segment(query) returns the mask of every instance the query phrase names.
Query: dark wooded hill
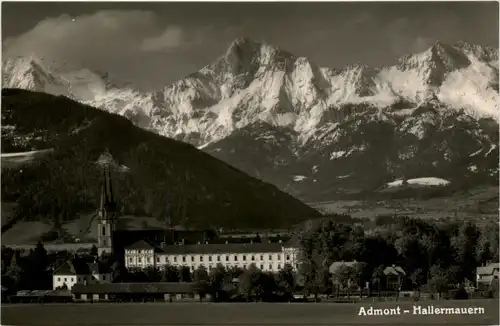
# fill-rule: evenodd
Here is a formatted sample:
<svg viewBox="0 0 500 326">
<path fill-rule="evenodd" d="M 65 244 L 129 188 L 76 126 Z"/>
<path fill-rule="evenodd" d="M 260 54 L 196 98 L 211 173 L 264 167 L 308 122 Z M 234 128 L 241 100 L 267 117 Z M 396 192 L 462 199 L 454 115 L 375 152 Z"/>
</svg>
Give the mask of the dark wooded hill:
<svg viewBox="0 0 500 326">
<path fill-rule="evenodd" d="M 16 218 L 43 220 L 57 224 L 77 218 L 78 214 L 95 212 L 98 206 L 100 191 L 100 166 L 95 163 L 103 152 L 108 150 L 121 168 L 113 172 L 113 184 L 119 204 L 121 214 L 144 215 L 162 219 L 170 213 L 172 224 L 184 223 L 195 226 L 217 226 L 243 228 L 252 227 L 287 227 L 303 220 L 321 216 L 318 212 L 272 185 L 258 180 L 203 152 L 188 144 L 167 138 L 136 127 L 127 119 L 71 100 L 65 97 L 14 89 L 2 89 L 2 153 L 54 149 L 19 168 L 2 169 L 2 202 L 17 202 Z"/>
</svg>

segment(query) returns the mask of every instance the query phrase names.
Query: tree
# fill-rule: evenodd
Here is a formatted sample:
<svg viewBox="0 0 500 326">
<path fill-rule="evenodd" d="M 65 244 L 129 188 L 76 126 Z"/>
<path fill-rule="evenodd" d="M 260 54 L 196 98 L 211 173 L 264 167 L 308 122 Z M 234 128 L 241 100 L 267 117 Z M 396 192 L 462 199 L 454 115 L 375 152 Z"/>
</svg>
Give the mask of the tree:
<svg viewBox="0 0 500 326">
<path fill-rule="evenodd" d="M 185 282 L 181 279 L 181 274 L 178 268 L 174 266 L 170 265 L 165 265 L 161 271 L 161 275 L 160 277 L 162 282 L 177 282 L 181 281 Z M 189 269 L 187 271 L 189 278 L 188 282 L 191 281 Z"/>
<path fill-rule="evenodd" d="M 209 283 L 209 276 L 205 267 L 201 266 L 194 271 L 193 276 L 196 290 L 200 296 L 200 300 L 201 302 L 202 298 L 208 289 Z"/>
<path fill-rule="evenodd" d="M 179 280 L 182 282 L 191 282 L 192 280 L 191 273 L 188 266 L 182 266 L 178 271 L 179 276 Z"/>
<path fill-rule="evenodd" d="M 133 268 L 129 269 L 128 274 L 129 279 L 133 282 L 151 282 L 151 281 L 145 271 L 139 268 Z"/>
<path fill-rule="evenodd" d="M 126 268 L 121 260 L 115 260 L 111 266 L 112 275 L 113 279 L 113 282 L 121 282 L 126 281 L 128 276 L 128 272 Z"/>
<path fill-rule="evenodd" d="M 354 270 L 354 276 L 353 274 L 355 284 L 359 287 L 360 294 L 360 298 L 362 297 L 363 291 L 367 282 L 369 282 L 371 279 L 372 272 L 367 264 L 363 262 L 358 262 L 353 266 Z"/>
<path fill-rule="evenodd" d="M 455 259 L 456 265 L 461 266 L 464 274 L 461 278 L 465 279 L 474 280 L 474 275 L 475 269 L 477 265 L 476 254 L 476 250 L 478 243 L 479 236 L 479 232 L 476 225 L 469 221 L 468 220 L 459 230 L 458 235 L 452 238 L 452 246 L 455 252 Z"/>
<path fill-rule="evenodd" d="M 162 277 L 161 273 L 159 269 L 151 266 L 152 267 L 147 267 L 144 271 L 145 274 L 149 282 L 157 282 L 161 281 Z"/>
<path fill-rule="evenodd" d="M 295 287 L 295 282 L 293 270 L 292 266 L 288 264 L 286 264 L 282 270 L 280 270 L 276 276 L 276 281 L 278 288 L 286 297 L 291 298 L 293 295 L 293 291 Z"/>
<path fill-rule="evenodd" d="M 242 268 L 238 267 L 234 266 L 236 267 L 229 268 L 227 269 L 227 273 L 230 275 L 231 279 L 238 278 L 243 274 L 244 270 Z"/>
<path fill-rule="evenodd" d="M 437 294 L 439 299 L 448 288 L 448 279 L 445 271 L 439 266 L 438 265 L 434 265 L 429 272 L 430 276 L 427 285 L 430 291 Z"/>
<path fill-rule="evenodd" d="M 382 265 L 385 266 L 392 264 L 398 257 L 398 252 L 395 247 L 391 239 L 387 239 L 380 235 L 373 235 L 365 238 L 363 241 L 362 251 L 360 257 L 356 260 L 360 261 L 365 262 L 372 268 Z M 379 253 L 383 253 L 382 255 Z"/>
<path fill-rule="evenodd" d="M 420 236 L 416 234 L 410 235 L 403 235 L 395 241 L 395 246 L 399 254 L 404 260 L 405 265 L 404 269 L 407 271 L 413 271 L 422 266 L 422 262 L 428 262 L 427 250 L 422 245 L 420 241 Z"/>
<path fill-rule="evenodd" d="M 270 293 L 266 293 L 269 289 L 269 283 L 268 276 L 257 268 L 256 268 L 255 264 L 251 264 L 249 268 L 243 271 L 243 272 L 240 276 L 240 280 L 238 288 L 238 292 L 248 301 L 257 300 L 261 300 Z"/>
<path fill-rule="evenodd" d="M 448 281 L 452 284 L 462 284 L 464 280 L 465 274 L 463 268 L 463 266 L 457 265 L 451 265 L 446 271 L 446 276 Z"/>
<path fill-rule="evenodd" d="M 351 266 L 344 264 L 339 267 L 335 273 L 335 277 L 338 281 L 342 287 L 342 289 L 347 291 L 348 300 L 350 298 L 350 294 L 351 286 L 356 277 L 356 270 Z"/>
<path fill-rule="evenodd" d="M 315 300 L 318 300 L 318 294 L 331 294 L 332 288 L 332 284 L 330 275 L 328 267 L 324 266 L 322 268 L 318 269 L 316 273 L 315 274 L 314 285 L 313 289 L 315 290 L 314 294 L 315 296 Z"/>
<path fill-rule="evenodd" d="M 378 294 L 379 298 L 381 294 L 382 283 L 382 279 L 383 280 L 385 276 L 384 271 L 384 266 L 382 265 L 378 265 L 374 270 L 372 274 L 373 283 L 377 284 Z"/>
<path fill-rule="evenodd" d="M 94 244 L 91 248 L 90 253 L 91 256 L 97 257 L 98 255 L 98 249 Z"/>
<path fill-rule="evenodd" d="M 412 283 L 414 289 L 416 289 L 418 293 L 418 297 L 420 297 L 420 288 L 425 282 L 425 273 L 422 268 L 421 270 L 420 268 L 416 270 L 410 275 L 410 279 Z"/>
<path fill-rule="evenodd" d="M 209 290 L 216 301 L 220 300 L 221 296 L 221 291 L 222 293 L 225 283 L 226 271 L 225 267 L 221 264 L 217 264 L 215 268 L 210 271 L 209 276 Z"/>
<path fill-rule="evenodd" d="M 12 285 L 16 290 L 21 283 L 21 280 L 23 272 L 23 270 L 19 264 L 18 262 L 19 258 L 19 252 L 15 251 L 6 274 L 12 281 Z"/>
<path fill-rule="evenodd" d="M 499 280 L 497 279 L 493 279 L 490 285 L 490 288 L 492 293 L 492 297 L 498 299 L 499 295 L 499 289 L 500 291 L 499 284 Z"/>
<path fill-rule="evenodd" d="M 30 288 L 37 289 L 46 289 L 50 288 L 51 284 L 50 280 L 50 276 L 47 270 L 48 268 L 48 257 L 47 252 L 41 242 L 38 242 L 34 250 L 29 253 L 28 260 L 29 267 L 26 271 L 28 280 L 30 284 Z"/>
</svg>

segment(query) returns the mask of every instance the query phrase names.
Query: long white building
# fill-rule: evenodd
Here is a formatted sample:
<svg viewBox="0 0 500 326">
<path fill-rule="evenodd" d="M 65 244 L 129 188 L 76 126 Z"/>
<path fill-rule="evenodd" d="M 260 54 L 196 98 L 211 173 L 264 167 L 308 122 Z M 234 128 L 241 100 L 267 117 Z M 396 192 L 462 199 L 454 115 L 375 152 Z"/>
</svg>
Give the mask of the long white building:
<svg viewBox="0 0 500 326">
<path fill-rule="evenodd" d="M 143 240 L 141 240 L 130 246 L 125 249 L 125 264 L 126 268 L 146 268 L 150 267 L 161 268 L 168 265 L 178 267 L 186 266 L 192 271 L 203 265 L 208 271 L 220 264 L 227 268 L 237 267 L 245 269 L 252 264 L 263 271 L 272 272 L 278 272 L 288 263 L 295 271 L 298 267 L 297 248 L 289 244 L 277 243 L 237 243 L 215 244 L 169 245 L 161 248 L 153 245 Z"/>
<path fill-rule="evenodd" d="M 168 265 L 178 267 L 187 267 L 192 271 L 203 265 L 208 271 L 220 264 L 227 268 L 236 267 L 245 269 L 253 264 L 263 271 L 276 272 L 280 270 L 287 264 L 297 269 L 298 260 L 296 247 L 290 242 L 284 243 L 280 241 L 270 242 L 269 234 L 278 237 L 284 232 L 271 232 L 262 239 L 257 241 L 260 237 L 257 232 L 245 234 L 240 232 L 236 233 L 221 235 L 218 241 L 224 241 L 227 243 L 208 243 L 167 245 L 159 246 L 143 239 L 125 248 L 125 265 L 127 269 L 134 268 L 145 268 L 150 267 L 161 268 Z M 114 252 L 116 244 L 114 237 L 117 230 L 116 204 L 112 188 L 109 164 L 105 164 L 103 170 L 103 180 L 101 192 L 101 200 L 97 230 L 98 246 L 98 254 Z M 234 243 L 233 240 L 239 241 L 246 238 L 254 243 Z M 290 234 L 284 234 L 287 238 Z M 104 161 L 110 158 L 103 158 Z M 182 237 L 183 244 L 185 239 Z"/>
</svg>

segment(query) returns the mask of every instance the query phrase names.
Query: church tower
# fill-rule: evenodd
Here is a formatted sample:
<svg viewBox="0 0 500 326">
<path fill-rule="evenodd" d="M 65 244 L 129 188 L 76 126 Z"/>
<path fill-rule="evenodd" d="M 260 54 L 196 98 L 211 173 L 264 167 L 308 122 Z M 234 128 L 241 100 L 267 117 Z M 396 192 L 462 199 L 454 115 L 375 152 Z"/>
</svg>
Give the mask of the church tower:
<svg viewBox="0 0 500 326">
<path fill-rule="evenodd" d="M 109 254 L 113 252 L 113 235 L 116 230 L 116 203 L 114 199 L 112 188 L 110 169 L 109 162 L 103 165 L 103 178 L 101 192 L 100 206 L 98 214 L 98 226 L 97 235 L 98 243 L 97 247 L 99 256 L 104 252 Z"/>
</svg>

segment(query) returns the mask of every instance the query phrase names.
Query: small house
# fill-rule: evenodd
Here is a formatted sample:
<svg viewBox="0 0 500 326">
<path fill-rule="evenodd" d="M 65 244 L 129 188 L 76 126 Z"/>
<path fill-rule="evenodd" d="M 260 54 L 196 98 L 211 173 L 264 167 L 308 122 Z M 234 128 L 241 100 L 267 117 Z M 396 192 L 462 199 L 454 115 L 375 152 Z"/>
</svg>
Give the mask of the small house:
<svg viewBox="0 0 500 326">
<path fill-rule="evenodd" d="M 485 266 L 479 267 L 477 267 L 476 272 L 476 285 L 478 289 L 485 289 L 489 287 L 492 283 L 494 279 L 498 280 L 500 263 L 492 263 L 490 264 Z"/>
<path fill-rule="evenodd" d="M 406 273 L 405 272 L 400 266 L 393 265 L 391 266 L 387 266 L 383 271 L 383 272 L 385 279 L 385 288 L 389 290 L 400 290 L 403 283 L 406 277 Z"/>
<path fill-rule="evenodd" d="M 79 284 L 108 283 L 112 282 L 112 274 L 110 268 L 104 264 L 96 261 L 89 263 L 77 258 L 75 258 L 67 261 L 54 271 L 53 276 L 53 289 L 66 289 L 70 290 L 75 284 Z"/>
</svg>

